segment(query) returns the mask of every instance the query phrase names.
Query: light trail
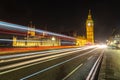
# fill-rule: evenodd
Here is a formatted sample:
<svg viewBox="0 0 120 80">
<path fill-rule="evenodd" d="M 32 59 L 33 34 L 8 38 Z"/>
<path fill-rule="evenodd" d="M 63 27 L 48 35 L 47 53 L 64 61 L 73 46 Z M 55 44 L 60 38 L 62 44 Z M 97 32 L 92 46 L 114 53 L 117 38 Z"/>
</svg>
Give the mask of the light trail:
<svg viewBox="0 0 120 80">
<path fill-rule="evenodd" d="M 66 52 L 66 51 L 72 51 L 77 49 L 62 49 L 62 50 L 52 50 L 52 51 L 44 51 L 44 52 L 32 52 L 32 54 L 31 55 L 23 56 L 23 57 L 14 57 L 14 58 L 9 58 L 6 56 L 6 57 L 4 56 L 4 57 L 0 58 L 1 59 L 1 62 L 0 63 L 3 63 L 4 62 L 5 63 L 5 62 L 15 61 L 15 60 L 29 59 L 29 58 L 40 57 L 41 56 L 53 55 L 53 54 L 62 53 L 62 52 Z M 25 53 L 25 54 L 30 54 L 30 53 Z M 3 61 L 2 59 L 4 59 Z M 7 57 L 7 58 L 6 57 Z M 8 59 L 7 59 L 8 58 Z"/>
<path fill-rule="evenodd" d="M 40 41 L 36 40 L 29 40 L 25 39 L 27 40 L 17 40 L 15 41 L 24 42 L 48 42 L 46 41 L 38 40 Z M 11 39 L 0 39 L 0 41 L 8 41 L 13 42 L 15 40 Z M 75 42 L 62 42 L 60 43 L 69 44 L 75 44 Z"/>
<path fill-rule="evenodd" d="M 13 34 L 22 36 L 26 36 L 26 34 L 25 33 L 21 33 L 17 32 L 19 33 L 13 32 L 8 32 L 0 31 L 0 33 L 5 34 Z"/>
<path fill-rule="evenodd" d="M 14 40 L 10 39 L 0 39 L 0 41 L 10 41 L 10 42 Z"/>
<path fill-rule="evenodd" d="M 93 55 L 89 57 L 88 60 L 90 60 L 93 56 Z M 95 54 L 98 52 L 94 53 Z"/>
<path fill-rule="evenodd" d="M 19 80 L 25 80 L 34 76 L 42 73 L 53 68 L 61 65 L 65 63 L 75 59 L 79 57 L 83 56 L 90 53 L 91 52 L 95 51 L 97 49 L 92 49 L 94 50 L 90 50 L 90 51 L 79 55 L 69 59 L 65 61 L 61 62 L 49 67 L 44 69 L 32 74 L 22 78 Z"/>
<path fill-rule="evenodd" d="M 22 54 L 18 54 L 10 55 L 0 56 L 0 60 L 1 59 L 13 58 L 17 57 L 28 56 L 36 54 L 44 54 L 44 53 L 56 51 L 57 52 L 59 50 L 54 50 L 50 51 L 47 51 L 37 52 L 25 53 L 27 54 L 23 53 L 25 54 L 20 53 Z M 79 48 L 75 48 L 76 49 L 82 49 L 83 50 L 93 48 L 91 47 L 81 47 Z M 72 50 L 70 49 L 72 48 L 68 49 L 66 50 Z M 67 49 L 63 49 L 61 50 L 65 50 Z M 73 49 L 74 49 L 74 48 L 73 48 Z"/>
<path fill-rule="evenodd" d="M 55 55 L 57 54 L 54 55 L 41 58 L 33 60 L 26 61 L 24 62 L 20 62 L 18 65 L 18 63 L 10 65 L 3 67 L 0 68 L 2 70 L 9 68 L 16 67 L 29 64 L 32 63 L 33 63 L 44 60 L 53 58 L 57 57 L 64 56 L 71 53 L 76 52 L 76 51 L 71 51 L 73 52 L 68 52 L 61 54 L 59 54 Z M 76 50 L 78 51 L 80 50 Z M 29 57 L 29 56 L 28 55 L 28 57 Z"/>
<path fill-rule="evenodd" d="M 17 57 L 19 56 L 14 57 L 16 56 L 12 57 L 14 55 L 10 56 L 12 55 L 8 56 L 4 56 L 0 57 L 0 61 L 1 59 L 0 63 L 4 63 L 7 62 L 20 60 L 32 58 L 37 57 L 43 56 L 47 56 L 55 54 L 59 54 L 60 53 L 70 51 L 68 52 L 72 51 L 80 49 L 78 50 L 85 50 L 90 48 L 86 48 L 82 47 L 83 48 L 74 48 L 68 49 L 56 50 L 46 51 L 42 52 L 38 52 L 26 53 L 24 54 L 29 54 L 31 55 L 26 55 L 22 57 L 22 56 Z"/>
<path fill-rule="evenodd" d="M 15 41 L 26 42 L 44 42 L 46 41 L 42 41 L 38 40 L 40 41 L 34 40 L 17 40 Z M 15 40 L 9 39 L 0 39 L 0 41 L 13 41 Z"/>
<path fill-rule="evenodd" d="M 1 67 L 1 71 L 3 69 L 5 69 L 14 67 L 21 66 L 23 67 L 20 67 L 9 70 L 1 72 L 0 75 L 10 72 L 24 68 L 38 64 L 49 61 L 62 57 L 67 56 L 65 55 L 69 55 L 76 52 L 81 51 L 83 50 L 78 50 L 80 49 L 73 51 L 64 53 L 62 54 L 55 55 L 49 56 L 42 58 L 28 61 L 22 62 L 18 63 L 20 64 L 17 63 L 13 65 L 9 65 L 5 67 Z M 94 50 L 97 48 L 93 49 Z M 92 50 L 91 49 L 91 51 L 92 51 Z M 30 64 L 31 63 L 33 64 Z M 22 65 L 23 65 L 24 66 L 22 66 Z"/>
<path fill-rule="evenodd" d="M 25 33 L 28 29 L 28 27 L 15 24 L 8 23 L 6 22 L 0 21 L 0 28 L 5 29 L 11 30 L 15 30 L 16 32 L 16 30 L 24 32 L 22 31 L 25 31 Z M 57 36 L 67 38 L 74 40 L 76 39 L 76 38 L 64 35 L 52 32 L 50 32 L 42 30 L 35 29 L 35 30 L 31 28 L 29 28 L 29 30 L 34 31 L 41 34 L 45 33 L 52 36 Z"/>
</svg>

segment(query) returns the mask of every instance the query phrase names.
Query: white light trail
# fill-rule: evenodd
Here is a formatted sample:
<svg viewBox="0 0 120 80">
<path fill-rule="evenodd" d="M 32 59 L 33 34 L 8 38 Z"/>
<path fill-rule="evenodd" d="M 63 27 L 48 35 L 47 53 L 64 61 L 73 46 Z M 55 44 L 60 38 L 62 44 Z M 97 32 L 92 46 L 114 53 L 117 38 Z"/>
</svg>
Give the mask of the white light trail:
<svg viewBox="0 0 120 80">
<path fill-rule="evenodd" d="M 16 67 L 28 64 L 33 63 L 40 61 L 41 61 L 53 58 L 58 57 L 60 57 L 61 55 L 61 57 L 66 55 L 77 51 L 82 51 L 80 50 L 75 50 L 73 51 L 72 49 L 72 51 L 61 54 L 57 54 L 50 56 L 40 58 L 27 61 L 17 63 L 8 65 L 9 66 L 1 67 L 0 70 L 8 69 L 9 68 Z M 28 55 L 27 57 L 29 57 Z"/>
<path fill-rule="evenodd" d="M 36 40 L 17 40 L 15 41 L 24 42 L 46 42 L 44 41 L 38 40 L 40 41 Z M 13 41 L 15 40 L 9 39 L 0 39 L 0 41 Z"/>
<path fill-rule="evenodd" d="M 38 54 L 42 54 L 50 52 L 53 52 L 57 51 L 55 52 L 60 51 L 58 50 L 49 50 L 51 51 L 46 51 L 36 52 L 26 53 L 22 54 L 18 54 L 10 55 L 0 56 L 0 59 L 4 59 L 11 58 L 20 57 L 33 55 Z M 85 47 L 87 46 L 84 47 L 74 48 L 67 49 L 69 51 L 70 50 L 76 50 L 81 49 L 79 50 L 84 50 L 89 49 L 94 47 L 89 46 Z M 65 49 L 60 49 L 60 50 L 64 50 L 62 51 L 67 50 Z"/>
<path fill-rule="evenodd" d="M 42 70 L 34 73 L 25 77 L 24 77 L 19 80 L 25 80 L 32 77 L 44 72 L 58 66 L 70 61 L 75 59 L 81 56 L 83 56 L 90 53 L 91 52 L 95 51 L 97 49 L 92 49 L 94 50 L 91 50 L 85 53 L 79 55 L 71 58 L 62 62 L 61 62 L 49 67 Z"/>
<path fill-rule="evenodd" d="M 79 51 L 82 51 L 82 50 L 75 50 L 75 51 L 70 51 L 70 52 L 67 52 L 63 54 L 52 55 L 52 56 L 43 57 L 43 58 L 35 59 L 35 60 L 29 60 L 30 61 L 20 62 L 19 64 L 17 63 L 13 65 L 9 65 L 0 69 L 10 68 L 10 67 L 17 67 L 18 68 L 10 69 L 11 70 L 4 71 L 0 73 L 1 76 L 2 74 L 8 73 L 13 71 L 18 70 L 23 68 L 30 67 L 30 66 L 33 66 L 33 65 L 40 64 L 40 63 L 47 62 L 47 61 L 50 61 L 61 57 L 63 57 L 67 55 L 70 55 L 71 54 Z M 89 52 L 86 52 L 87 53 L 81 54 L 82 55 L 88 54 L 89 52 L 91 52 L 97 49 L 96 48 L 89 51 Z M 21 66 L 21 67 L 17 67 L 17 66 Z M 31 65 L 30 63 L 32 63 Z M 27 64 L 26 66 L 25 64 Z M 89 49 L 89 48 L 88 48 Z M 78 56 L 77 56 L 78 57 Z M 22 66 L 23 65 L 23 66 Z"/>
<path fill-rule="evenodd" d="M 45 56 L 45 55 L 57 54 L 57 53 L 66 52 L 66 51 L 72 51 L 77 49 L 62 49 L 62 50 L 51 50 L 51 51 L 44 51 L 44 52 L 32 52 L 32 53 L 24 53 L 27 54 L 27 55 L 24 55 L 24 56 L 22 55 L 23 57 L 20 57 L 20 54 L 19 57 L 16 55 L 13 56 L 12 54 L 11 56 L 3 56 L 0 58 L 2 60 L 3 59 L 6 59 L 1 62 L 2 64 L 3 62 L 10 62 L 10 61 L 15 61 L 15 60 L 29 59 L 29 58 L 33 58 L 33 57 Z M 11 58 L 11 59 L 7 59 L 7 58 Z M 28 55 L 28 54 L 30 54 Z M 14 58 L 15 57 L 15 58 Z"/>
<path fill-rule="evenodd" d="M 8 23 L 6 22 L 0 21 L 0 28 L 5 29 L 16 30 L 21 31 L 24 32 L 22 31 L 27 31 L 28 29 L 28 27 L 15 24 Z M 35 30 L 31 28 L 29 29 L 32 31 L 34 31 L 41 34 L 44 33 L 45 33 L 52 36 L 57 36 L 71 39 L 75 40 L 76 38 L 64 35 L 55 33 L 42 30 L 35 29 Z"/>
</svg>

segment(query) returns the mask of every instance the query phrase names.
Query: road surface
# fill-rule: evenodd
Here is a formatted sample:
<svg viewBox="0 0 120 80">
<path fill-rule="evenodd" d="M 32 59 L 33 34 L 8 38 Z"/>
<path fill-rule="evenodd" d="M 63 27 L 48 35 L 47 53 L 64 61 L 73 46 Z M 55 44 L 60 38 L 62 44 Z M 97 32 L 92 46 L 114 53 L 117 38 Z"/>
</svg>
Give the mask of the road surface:
<svg viewBox="0 0 120 80">
<path fill-rule="evenodd" d="M 96 48 L 98 47 L 88 46 L 90 47 L 72 48 L 65 49 L 51 50 L 47 51 L 35 52 L 20 54 L 1 56 L 0 59 L 0 80 L 85 80 L 88 76 L 88 75 L 96 61 L 102 52 L 103 53 L 104 53 L 104 49 Z"/>
</svg>

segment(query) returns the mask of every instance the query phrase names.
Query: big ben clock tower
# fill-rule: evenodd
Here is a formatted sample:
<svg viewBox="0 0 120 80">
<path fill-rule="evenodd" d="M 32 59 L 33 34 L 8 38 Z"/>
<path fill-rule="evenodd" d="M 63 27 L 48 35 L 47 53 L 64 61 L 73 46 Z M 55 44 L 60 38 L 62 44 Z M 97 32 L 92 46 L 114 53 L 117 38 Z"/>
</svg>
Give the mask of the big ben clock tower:
<svg viewBox="0 0 120 80">
<path fill-rule="evenodd" d="M 92 19 L 91 11 L 89 9 L 88 19 L 87 17 L 86 24 L 86 32 L 87 42 L 93 44 L 94 44 L 94 23 Z"/>
</svg>

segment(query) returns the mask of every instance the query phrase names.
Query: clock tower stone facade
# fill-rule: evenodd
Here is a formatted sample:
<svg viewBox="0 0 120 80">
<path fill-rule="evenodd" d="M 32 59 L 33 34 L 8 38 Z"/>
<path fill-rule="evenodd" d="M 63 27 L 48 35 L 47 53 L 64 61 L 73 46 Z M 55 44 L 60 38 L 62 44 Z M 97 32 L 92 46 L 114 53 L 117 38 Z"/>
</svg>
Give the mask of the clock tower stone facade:
<svg viewBox="0 0 120 80">
<path fill-rule="evenodd" d="M 92 19 L 91 11 L 89 9 L 88 19 L 87 17 L 86 24 L 86 34 L 87 42 L 91 44 L 94 44 L 94 23 Z"/>
</svg>

